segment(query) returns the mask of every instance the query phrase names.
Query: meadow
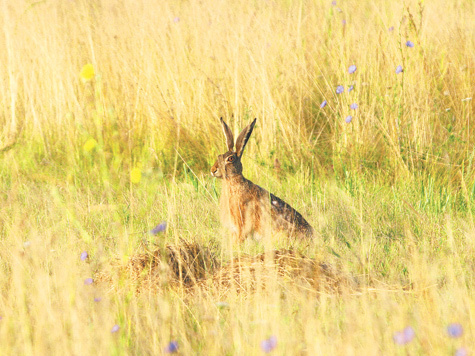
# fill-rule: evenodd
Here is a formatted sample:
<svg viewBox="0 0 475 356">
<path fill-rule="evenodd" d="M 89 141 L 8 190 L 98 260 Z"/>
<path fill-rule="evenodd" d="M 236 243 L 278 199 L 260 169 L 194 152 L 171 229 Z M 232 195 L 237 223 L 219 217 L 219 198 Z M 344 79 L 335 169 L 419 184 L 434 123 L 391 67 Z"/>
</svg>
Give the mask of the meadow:
<svg viewBox="0 0 475 356">
<path fill-rule="evenodd" d="M 434 1 L 279 0 L 235 1 L 3 0 L 0 4 L 0 344 L 1 355 L 262 355 L 467 355 L 475 353 L 475 126 L 473 122 L 475 81 L 475 4 L 472 0 Z M 243 157 L 244 176 L 282 198 L 302 213 L 315 230 L 315 241 L 293 241 L 280 234 L 236 244 L 219 222 L 220 181 L 210 177 L 210 167 L 226 147 L 218 118 L 225 118 L 235 134 L 254 118 L 258 121 Z"/>
</svg>

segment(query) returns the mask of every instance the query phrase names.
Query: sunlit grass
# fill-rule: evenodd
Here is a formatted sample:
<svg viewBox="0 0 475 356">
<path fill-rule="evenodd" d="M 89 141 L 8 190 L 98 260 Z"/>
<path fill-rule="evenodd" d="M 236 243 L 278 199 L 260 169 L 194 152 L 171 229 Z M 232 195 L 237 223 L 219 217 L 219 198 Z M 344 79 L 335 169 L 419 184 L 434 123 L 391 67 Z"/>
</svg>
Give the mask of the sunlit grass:
<svg viewBox="0 0 475 356">
<path fill-rule="evenodd" d="M 0 353 L 29 355 L 112 354 L 255 355 L 340 355 L 407 354 L 450 355 L 473 351 L 475 225 L 473 221 L 475 194 L 473 99 L 475 76 L 475 7 L 472 1 L 393 2 L 319 1 L 196 2 L 51 0 L 1 3 L 0 80 Z M 209 168 L 225 145 L 218 119 L 224 116 L 236 132 L 256 116 L 258 122 L 243 157 L 245 176 L 292 204 L 315 227 L 316 239 L 312 244 L 293 242 L 277 235 L 236 245 L 221 227 L 218 216 L 219 182 L 209 177 Z M 201 268 L 199 276 L 191 276 L 171 259 L 188 246 L 204 252 L 205 258 L 193 260 Z M 271 250 L 291 253 L 317 269 L 300 273 L 299 264 L 274 267 Z M 323 266 L 332 267 L 327 279 L 319 279 Z M 241 268 L 242 278 L 232 275 Z"/>
</svg>

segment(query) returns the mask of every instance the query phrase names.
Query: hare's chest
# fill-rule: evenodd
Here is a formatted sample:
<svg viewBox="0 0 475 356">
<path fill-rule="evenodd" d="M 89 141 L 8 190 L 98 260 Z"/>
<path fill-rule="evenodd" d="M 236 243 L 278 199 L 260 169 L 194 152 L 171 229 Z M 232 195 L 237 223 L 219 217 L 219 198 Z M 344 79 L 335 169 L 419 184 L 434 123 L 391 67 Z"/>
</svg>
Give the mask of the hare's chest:
<svg viewBox="0 0 475 356">
<path fill-rule="evenodd" d="M 236 231 L 240 229 L 246 222 L 248 223 L 250 218 L 253 213 L 254 207 L 253 201 L 243 196 L 237 194 L 233 194 L 233 192 L 227 192 L 221 196 L 220 203 L 222 222 L 226 225 L 232 230 Z"/>
<path fill-rule="evenodd" d="M 243 211 L 247 209 L 248 202 L 247 202 L 239 197 L 231 195 L 224 195 L 224 193 L 220 200 L 220 206 L 222 211 L 227 213 L 228 215 L 233 216 L 241 215 Z"/>
</svg>

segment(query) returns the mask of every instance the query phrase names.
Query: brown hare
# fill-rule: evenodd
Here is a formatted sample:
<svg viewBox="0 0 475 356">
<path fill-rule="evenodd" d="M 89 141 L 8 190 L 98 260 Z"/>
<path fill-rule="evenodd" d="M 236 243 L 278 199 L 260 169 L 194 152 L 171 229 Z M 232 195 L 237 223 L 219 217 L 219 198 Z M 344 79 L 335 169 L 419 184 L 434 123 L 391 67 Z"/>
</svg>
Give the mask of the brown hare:
<svg viewBox="0 0 475 356">
<path fill-rule="evenodd" d="M 242 242 L 251 235 L 256 234 L 262 237 L 269 227 L 277 231 L 286 231 L 290 236 L 307 237 L 313 237 L 313 230 L 309 223 L 294 209 L 288 204 L 279 198 L 245 178 L 242 173 L 241 157 L 252 132 L 257 119 L 253 120 L 238 136 L 234 150 L 234 141 L 232 132 L 226 123 L 221 119 L 228 150 L 226 153 L 219 155 L 211 170 L 212 176 L 223 179 L 222 192 L 220 199 L 221 219 L 224 226 L 230 228 L 238 242 Z"/>
</svg>

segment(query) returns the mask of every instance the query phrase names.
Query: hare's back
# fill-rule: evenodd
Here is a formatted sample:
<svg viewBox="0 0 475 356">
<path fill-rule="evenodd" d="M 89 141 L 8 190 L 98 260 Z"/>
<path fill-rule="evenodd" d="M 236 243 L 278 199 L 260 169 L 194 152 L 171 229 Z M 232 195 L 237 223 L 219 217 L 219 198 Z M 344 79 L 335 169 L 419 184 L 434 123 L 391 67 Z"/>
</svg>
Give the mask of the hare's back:
<svg viewBox="0 0 475 356">
<path fill-rule="evenodd" d="M 271 213 L 274 223 L 277 229 L 283 229 L 297 232 L 309 236 L 313 235 L 313 230 L 309 223 L 305 219 L 300 213 L 293 208 L 287 203 L 278 197 L 270 193 L 271 207 Z"/>
</svg>

